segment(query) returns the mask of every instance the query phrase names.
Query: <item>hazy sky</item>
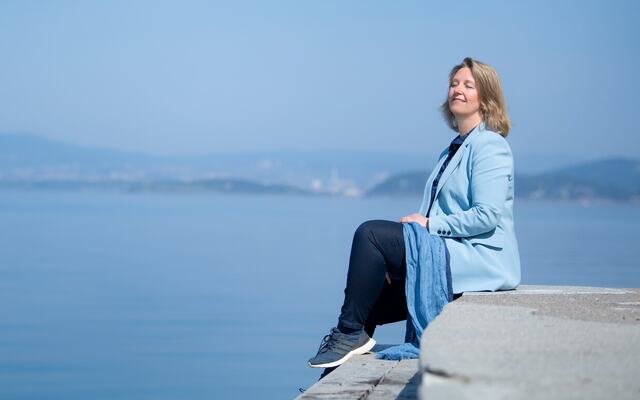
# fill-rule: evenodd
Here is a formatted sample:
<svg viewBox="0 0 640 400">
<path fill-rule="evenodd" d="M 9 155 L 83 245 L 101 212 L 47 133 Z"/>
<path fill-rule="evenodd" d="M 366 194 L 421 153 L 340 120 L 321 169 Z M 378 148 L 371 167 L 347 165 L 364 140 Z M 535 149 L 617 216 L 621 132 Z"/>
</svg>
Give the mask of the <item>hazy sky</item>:
<svg viewBox="0 0 640 400">
<path fill-rule="evenodd" d="M 188 154 L 279 149 L 346 149 L 416 151 L 442 149 L 455 135 L 443 123 L 437 108 L 446 95 L 448 70 L 468 55 L 493 65 L 501 76 L 513 125 L 509 139 L 516 153 L 548 154 L 588 157 L 616 155 L 638 157 L 640 131 L 631 121 L 638 114 L 640 11 L 637 1 L 438 1 L 178 1 L 0 1 L 0 132 L 30 132 L 75 143 L 165 154 Z"/>
</svg>

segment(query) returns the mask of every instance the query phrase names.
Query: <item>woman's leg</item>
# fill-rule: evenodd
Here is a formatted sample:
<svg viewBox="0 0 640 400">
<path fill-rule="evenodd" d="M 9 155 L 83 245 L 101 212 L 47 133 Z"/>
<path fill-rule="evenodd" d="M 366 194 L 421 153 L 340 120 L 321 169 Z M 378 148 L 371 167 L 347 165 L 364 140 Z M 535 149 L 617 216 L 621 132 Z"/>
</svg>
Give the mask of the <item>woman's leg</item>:
<svg viewBox="0 0 640 400">
<path fill-rule="evenodd" d="M 363 330 L 366 326 L 368 330 L 372 332 L 376 325 L 403 320 L 407 318 L 407 311 L 404 290 L 404 283 L 406 275 L 406 267 L 403 229 L 403 225 L 397 222 L 381 220 L 372 220 L 361 224 L 354 234 L 345 291 L 345 297 L 338 323 L 338 329 L 344 333 L 352 333 Z M 388 272 L 392 280 L 391 286 L 385 281 L 385 277 Z"/>
<path fill-rule="evenodd" d="M 333 328 L 330 335 L 325 336 L 315 357 L 309 360 L 309 366 L 327 368 L 323 376 L 335 367 L 341 364 L 354 354 L 362 354 L 372 348 L 375 342 L 371 337 L 377 325 L 405 320 L 408 314 L 405 293 L 406 266 L 403 227 L 402 223 L 380 220 L 364 222 L 355 232 L 351 251 L 345 296 L 337 329 Z M 387 272 L 391 278 L 392 284 L 386 282 L 385 277 Z"/>
<path fill-rule="evenodd" d="M 373 337 L 376 327 L 382 325 L 406 320 L 408 317 L 408 312 L 406 300 L 405 279 L 398 281 L 393 281 L 393 284 L 386 283 L 364 326 L 364 330 L 369 337 Z M 462 293 L 452 295 L 454 301 L 462 295 Z"/>
<path fill-rule="evenodd" d="M 391 282 L 392 284 L 385 283 L 383 290 L 369 315 L 364 325 L 364 330 L 369 337 L 373 337 L 376 327 L 382 325 L 406 320 L 408 316 L 408 311 L 406 302 L 405 285 L 405 279 Z"/>
</svg>

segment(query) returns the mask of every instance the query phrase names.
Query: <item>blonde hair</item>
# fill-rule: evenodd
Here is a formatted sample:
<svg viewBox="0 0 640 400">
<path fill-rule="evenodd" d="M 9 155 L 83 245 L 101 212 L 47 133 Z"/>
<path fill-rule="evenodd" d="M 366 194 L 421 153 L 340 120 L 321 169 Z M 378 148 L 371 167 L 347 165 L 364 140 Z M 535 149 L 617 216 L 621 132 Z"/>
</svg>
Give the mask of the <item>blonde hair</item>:
<svg viewBox="0 0 640 400">
<path fill-rule="evenodd" d="M 494 68 L 482 62 L 467 57 L 460 64 L 453 67 L 449 75 L 449 84 L 451 84 L 453 78 L 458 71 L 465 67 L 469 68 L 475 80 L 479 98 L 481 115 L 488 129 L 498 133 L 504 137 L 507 136 L 511 126 L 510 120 L 506 111 L 504 97 L 498 75 Z M 455 118 L 449 107 L 448 97 L 441 106 L 443 115 L 447 123 L 451 129 L 457 130 L 457 123 Z"/>
</svg>

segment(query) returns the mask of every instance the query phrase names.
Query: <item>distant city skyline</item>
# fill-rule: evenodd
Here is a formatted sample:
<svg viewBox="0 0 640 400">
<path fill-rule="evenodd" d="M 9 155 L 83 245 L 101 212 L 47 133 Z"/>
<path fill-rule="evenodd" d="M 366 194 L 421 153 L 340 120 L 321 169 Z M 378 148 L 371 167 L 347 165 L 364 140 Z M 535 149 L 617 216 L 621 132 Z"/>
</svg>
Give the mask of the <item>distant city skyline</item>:
<svg viewBox="0 0 640 400">
<path fill-rule="evenodd" d="M 640 138 L 628 121 L 635 113 L 640 84 L 632 69 L 640 60 L 638 44 L 640 5 L 633 1 L 501 2 L 496 1 L 444 3 L 375 1 L 264 2 L 146 1 L 77 2 L 67 1 L 34 2 L 4 1 L 0 4 L 0 133 L 31 133 L 74 144 L 165 155 L 205 154 L 289 149 L 384 150 L 434 154 L 455 136 L 445 125 L 437 109 L 446 93 L 448 71 L 467 55 L 494 65 L 501 77 L 513 126 L 509 140 L 515 154 L 565 155 L 579 159 L 614 156 L 637 157 Z"/>
</svg>

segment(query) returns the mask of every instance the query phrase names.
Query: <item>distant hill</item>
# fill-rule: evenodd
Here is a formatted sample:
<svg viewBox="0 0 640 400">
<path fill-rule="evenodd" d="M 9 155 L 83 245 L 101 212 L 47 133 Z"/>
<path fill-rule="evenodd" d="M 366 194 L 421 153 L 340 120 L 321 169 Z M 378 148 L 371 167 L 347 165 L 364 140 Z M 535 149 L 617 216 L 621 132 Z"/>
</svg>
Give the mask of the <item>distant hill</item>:
<svg viewBox="0 0 640 400">
<path fill-rule="evenodd" d="M 614 158 L 589 162 L 563 168 L 532 176 L 525 176 L 516 182 L 516 194 L 524 197 L 535 198 L 570 199 L 585 198 L 597 198 L 619 200 L 627 200 L 640 199 L 640 160 Z"/>
<path fill-rule="evenodd" d="M 0 133 L 0 189 L 95 190 L 191 192 L 202 191 L 229 193 L 285 193 L 344 196 L 421 196 L 428 173 L 427 169 L 435 164 L 437 149 L 428 149 L 422 154 L 409 154 L 389 152 L 319 150 L 315 151 L 288 150 L 190 156 L 162 156 L 107 149 L 90 148 L 48 139 L 37 135 Z M 638 160 L 624 159 L 605 159 L 555 168 L 534 174 L 518 174 L 516 178 L 516 195 L 520 197 L 562 199 L 599 198 L 627 200 L 640 198 L 640 168 Z M 562 165 L 557 157 L 529 156 L 528 164 L 537 166 L 529 171 L 540 171 L 541 167 Z M 518 171 L 522 171 L 523 160 L 528 156 L 519 156 Z"/>
<path fill-rule="evenodd" d="M 279 184 L 265 184 L 241 179 L 219 178 L 190 181 L 165 180 L 151 181 L 95 180 L 24 180 L 0 181 L 0 189 L 23 190 L 74 191 L 114 191 L 132 193 L 156 192 L 163 193 L 212 193 L 261 194 L 281 194 L 316 195 L 324 193 L 315 193 L 291 186 Z"/>
<path fill-rule="evenodd" d="M 309 195 L 315 194 L 308 191 L 287 185 L 277 184 L 266 184 L 254 182 L 248 180 L 234 179 L 206 179 L 186 182 L 182 181 L 168 181 L 152 182 L 134 183 L 128 185 L 127 190 L 133 192 L 143 192 L 147 191 L 152 192 L 208 192 L 228 193 L 275 194 L 286 194 Z"/>
<path fill-rule="evenodd" d="M 606 199 L 626 201 L 633 200 L 640 200 L 640 160 L 617 158 L 612 158 L 582 163 L 571 166 L 555 169 L 544 173 L 532 175 L 517 175 L 515 179 L 515 193 L 516 197 L 552 199 Z M 367 191 L 367 196 L 422 196 L 428 175 L 428 171 L 416 171 L 398 174 L 391 177 Z"/>
<path fill-rule="evenodd" d="M 332 191 L 369 187 L 396 172 L 413 168 L 430 162 L 436 157 L 435 153 L 430 155 L 386 152 L 323 150 L 280 150 L 186 156 L 160 156 L 115 150 L 88 148 L 45 138 L 37 135 L 0 133 L 0 178 L 38 180 L 44 177 L 64 178 L 70 180 L 118 177 L 127 179 L 186 180 L 217 178 L 230 178 L 250 180 L 261 182 L 277 182 L 306 189 Z"/>
<path fill-rule="evenodd" d="M 39 168 L 44 167 L 69 168 L 73 167 L 82 168 L 103 168 L 107 166 L 124 165 L 137 165 L 157 161 L 159 157 L 115 150 L 84 147 L 48 139 L 37 135 L 29 134 L 0 134 L 0 170 L 6 171 L 16 168 Z"/>
<path fill-rule="evenodd" d="M 430 173 L 426 171 L 414 171 L 397 174 L 392 176 L 370 189 L 366 194 L 368 196 L 411 196 L 411 197 L 422 196 L 425 187 L 426 181 Z"/>
</svg>

